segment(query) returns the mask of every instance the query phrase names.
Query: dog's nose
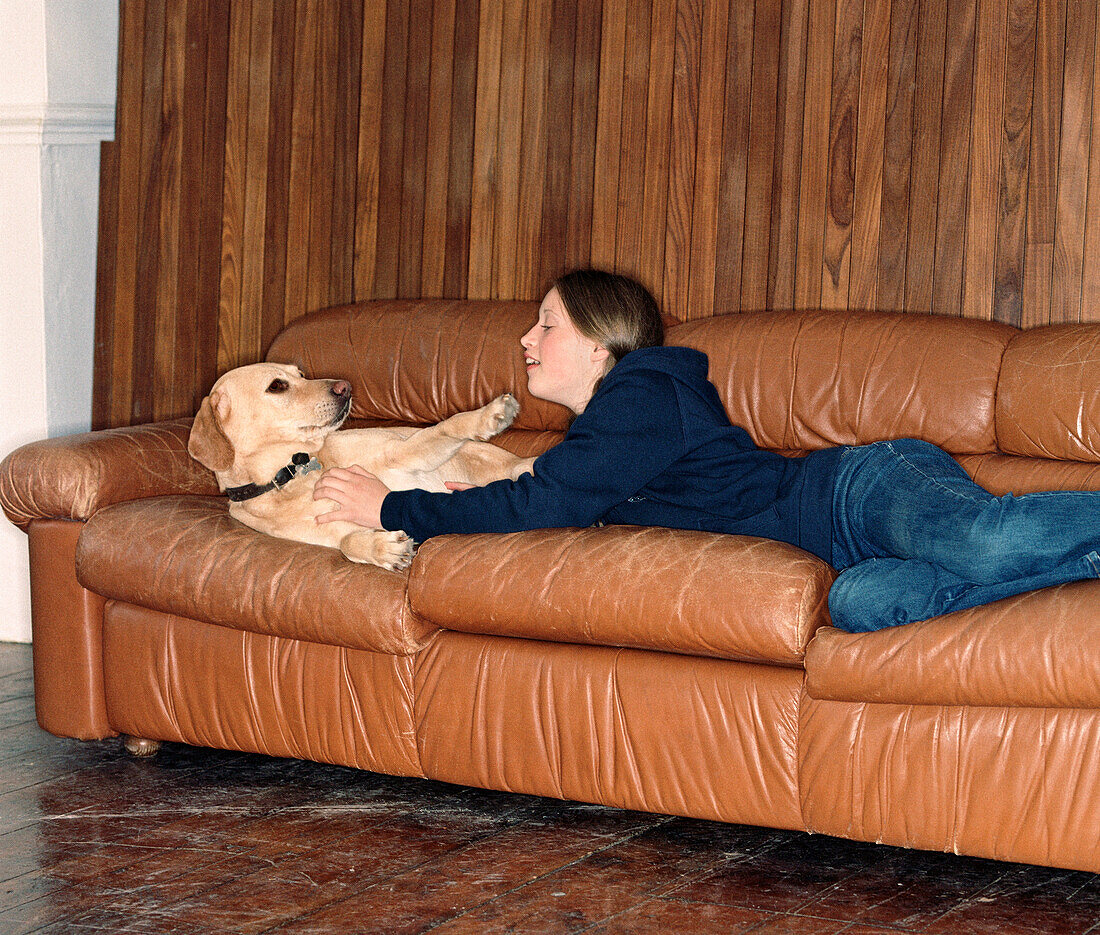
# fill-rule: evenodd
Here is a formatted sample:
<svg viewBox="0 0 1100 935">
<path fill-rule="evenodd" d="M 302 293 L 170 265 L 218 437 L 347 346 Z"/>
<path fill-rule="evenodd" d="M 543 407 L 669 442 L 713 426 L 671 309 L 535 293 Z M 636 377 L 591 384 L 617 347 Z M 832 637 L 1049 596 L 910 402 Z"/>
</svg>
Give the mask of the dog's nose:
<svg viewBox="0 0 1100 935">
<path fill-rule="evenodd" d="M 333 383 L 331 390 L 332 394 L 337 397 L 343 399 L 350 397 L 351 393 L 351 386 L 346 380 L 338 380 Z"/>
</svg>

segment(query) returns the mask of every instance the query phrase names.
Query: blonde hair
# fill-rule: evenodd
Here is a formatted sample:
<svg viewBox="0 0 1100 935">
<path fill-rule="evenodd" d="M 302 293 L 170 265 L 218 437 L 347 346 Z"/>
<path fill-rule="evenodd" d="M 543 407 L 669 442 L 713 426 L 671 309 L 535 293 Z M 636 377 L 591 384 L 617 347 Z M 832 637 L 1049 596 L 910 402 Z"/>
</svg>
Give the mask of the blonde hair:
<svg viewBox="0 0 1100 935">
<path fill-rule="evenodd" d="M 630 351 L 663 344 L 664 330 L 660 309 L 652 294 L 638 282 L 626 276 L 593 269 L 580 269 L 564 274 L 555 281 L 554 285 L 573 324 L 582 335 L 595 341 L 609 352 L 612 366 Z"/>
</svg>

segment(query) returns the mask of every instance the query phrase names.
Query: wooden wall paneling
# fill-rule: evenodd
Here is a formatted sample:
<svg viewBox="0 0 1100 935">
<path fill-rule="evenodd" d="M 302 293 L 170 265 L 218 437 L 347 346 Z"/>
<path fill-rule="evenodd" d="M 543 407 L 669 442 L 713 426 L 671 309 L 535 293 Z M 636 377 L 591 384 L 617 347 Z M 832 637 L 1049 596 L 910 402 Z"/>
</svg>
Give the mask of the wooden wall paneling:
<svg viewBox="0 0 1100 935">
<path fill-rule="evenodd" d="M 1025 327 L 1049 321 L 1052 285 L 1054 241 L 1057 211 L 1057 176 L 1064 63 L 1066 0 L 1036 0 L 1035 57 L 1031 119 L 1023 296 L 1020 324 Z"/>
<path fill-rule="evenodd" d="M 577 5 L 574 37 L 572 126 L 570 136 L 568 209 L 565 241 L 561 246 L 565 267 L 572 268 L 591 264 L 595 155 L 598 114 L 602 12 L 603 0 L 591 0 Z"/>
<path fill-rule="evenodd" d="M 729 0 L 714 0 L 703 7 L 699 63 L 698 120 L 691 227 L 692 231 L 688 270 L 687 318 L 714 315 L 715 264 L 717 255 L 718 217 L 724 131 L 723 105 L 725 98 L 728 32 L 729 28 Z"/>
<path fill-rule="evenodd" d="M 336 303 L 351 302 L 355 296 L 355 228 L 357 216 L 356 193 L 357 189 L 359 108 L 361 95 L 364 5 L 359 3 L 340 3 L 337 31 L 337 64 L 334 124 L 333 208 L 330 256 L 331 260 L 330 301 Z M 415 236 L 422 243 L 423 229 Z M 420 294 L 418 282 L 414 294 Z M 427 22 L 432 18 L 429 10 Z"/>
<path fill-rule="evenodd" d="M 130 405 L 130 419 L 138 424 L 154 419 L 154 371 L 156 364 L 156 296 L 159 278 L 159 241 L 161 202 L 161 188 L 158 176 L 161 165 L 166 10 L 164 4 L 153 2 L 146 7 L 143 61 L 149 64 L 143 70 L 143 80 L 140 130 L 141 152 L 136 178 L 139 186 L 139 201 L 137 215 L 137 263 L 134 287 L 133 348 Z"/>
<path fill-rule="evenodd" d="M 221 255 L 221 273 L 218 334 L 218 370 L 221 374 L 234 366 L 239 358 L 242 315 L 242 275 L 247 176 L 249 65 L 249 46 L 251 38 L 251 0 L 231 4 L 230 35 L 230 50 L 225 121 L 226 126 Z"/>
<path fill-rule="evenodd" d="M 454 64 L 455 0 L 438 0 L 433 6 L 431 17 L 431 69 L 427 123 L 424 210 L 422 237 L 420 293 L 426 295 L 443 295 L 447 237 L 447 206 L 449 171 L 448 159 L 452 104 Z M 364 116 L 364 123 L 376 123 L 375 113 Z"/>
<path fill-rule="evenodd" d="M 187 3 L 181 0 L 166 9 L 161 109 L 161 135 L 156 174 L 158 187 L 159 227 L 156 238 L 157 260 L 157 278 L 154 296 L 154 348 L 177 348 L 177 315 L 181 299 L 180 289 L 179 248 L 181 197 L 180 169 L 183 156 L 184 76 L 185 72 Z M 159 420 L 174 414 L 174 366 L 179 354 L 154 353 L 150 373 L 152 418 Z M 191 371 L 191 362 L 181 364 Z"/>
<path fill-rule="evenodd" d="M 515 268 L 515 298 L 540 298 L 545 285 L 542 279 L 542 262 L 541 225 L 545 172 L 549 69 L 550 69 L 549 41 L 552 18 L 552 0 L 532 0 L 527 5 L 523 116 L 519 163 L 519 181 Z"/>
<path fill-rule="evenodd" d="M 226 155 L 224 118 L 228 94 L 230 15 L 228 0 L 208 0 L 206 25 L 203 37 L 206 45 L 204 76 L 205 83 L 203 124 L 200 216 L 198 222 L 198 308 L 196 316 L 196 377 L 191 380 L 192 401 L 191 412 L 197 411 L 201 399 L 213 384 L 218 374 L 218 327 L 220 310 L 222 214 L 224 193 L 222 181 Z"/>
<path fill-rule="evenodd" d="M 934 274 L 932 310 L 938 314 L 958 316 L 963 312 L 962 289 L 965 240 L 968 161 L 970 149 L 971 105 L 974 80 L 974 56 L 975 0 L 951 0 L 948 4 L 947 37 L 949 35 L 944 71 L 940 165 L 935 244 L 936 258 Z"/>
<path fill-rule="evenodd" d="M 293 3 L 280 3 L 273 6 L 268 129 L 264 202 L 265 206 L 263 239 L 265 246 L 261 295 L 258 313 L 258 337 L 261 353 L 265 353 L 272 340 L 286 323 L 286 295 L 288 254 L 294 249 L 289 238 L 291 153 L 293 145 L 293 125 L 295 33 L 294 28 L 295 8 Z M 353 141 L 349 149 L 354 155 L 355 149 Z"/>
<path fill-rule="evenodd" d="M 288 219 L 284 319 L 289 322 L 308 311 L 308 278 L 311 202 L 311 188 L 313 153 L 313 114 L 316 92 L 318 62 L 319 12 L 316 4 L 308 0 L 299 0 L 295 13 L 295 36 L 290 164 L 288 186 Z"/>
<path fill-rule="evenodd" d="M 810 3 L 805 0 L 788 0 L 782 7 L 776 126 L 776 144 L 773 171 L 773 190 L 767 288 L 767 307 L 772 308 L 794 308 L 801 178 L 802 142 L 806 103 L 806 67 Z"/>
<path fill-rule="evenodd" d="M 374 295 L 377 253 L 380 188 L 380 152 L 383 121 L 382 115 L 387 13 L 386 0 L 364 4 L 358 119 L 356 198 L 356 222 L 354 240 L 354 274 L 355 300 L 365 299 Z M 451 136 L 448 125 L 441 133 L 445 139 Z"/>
<path fill-rule="evenodd" d="M 1072 322 L 1080 320 L 1083 265 L 1085 207 L 1087 199 L 1090 128 L 1097 5 L 1091 0 L 1070 0 L 1067 9 L 1063 102 L 1058 173 L 1057 217 L 1050 319 L 1056 322 Z"/>
<path fill-rule="evenodd" d="M 607 269 L 615 266 L 620 170 L 624 149 L 623 124 L 624 87 L 626 76 L 627 0 L 604 0 L 601 39 L 599 85 L 597 109 L 598 117 L 596 136 L 590 259 L 593 266 Z"/>
<path fill-rule="evenodd" d="M 401 212 L 398 282 L 398 296 L 413 297 L 420 295 L 422 246 L 424 233 L 427 156 L 427 130 L 430 101 L 431 31 L 427 26 L 432 20 L 432 0 L 412 0 L 409 10 L 410 26 L 407 39 L 406 100 L 403 139 L 402 170 L 399 183 Z"/>
<path fill-rule="evenodd" d="M 1022 321 L 1023 290 L 1031 116 L 1035 50 L 1036 0 L 1012 0 L 1008 7 L 1003 132 L 1000 165 L 1000 182 L 996 257 L 992 298 L 992 311 L 994 319 L 1017 325 Z"/>
<path fill-rule="evenodd" d="M 973 99 L 963 292 L 963 316 L 992 320 L 992 302 L 998 222 L 998 184 L 1001 148 L 1004 129 L 1005 61 L 1007 23 L 1007 5 L 1004 0 L 979 0 L 976 31 L 974 95 Z"/>
<path fill-rule="evenodd" d="M 886 110 L 887 101 L 891 2 L 883 0 L 869 5 L 864 21 L 861 45 L 853 214 L 851 234 L 848 308 L 869 309 L 877 307 L 878 252 L 882 211 L 882 188 L 884 165 Z"/>
<path fill-rule="evenodd" d="M 480 25 L 478 39 L 476 107 L 474 130 L 474 162 L 471 189 L 470 228 L 470 248 L 467 293 L 470 298 L 489 299 L 492 289 L 492 277 L 496 174 L 504 169 L 497 165 L 498 135 L 501 115 L 500 110 L 501 59 L 504 4 L 501 0 L 483 0 L 480 11 Z"/>
<path fill-rule="evenodd" d="M 480 14 L 478 0 L 458 0 L 455 23 L 455 61 L 453 81 L 450 174 L 448 185 L 447 246 L 444 275 L 444 293 L 446 297 L 458 298 L 466 296 L 470 248 L 470 221 L 472 206 L 472 174 L 476 112 L 475 101 L 477 82 L 478 42 Z"/>
<path fill-rule="evenodd" d="M 627 0 L 621 112 L 621 147 L 618 159 L 618 180 L 615 222 L 615 268 L 632 275 L 641 275 L 642 251 L 642 221 L 644 214 L 644 189 L 647 128 L 646 127 L 649 80 L 650 31 L 651 5 L 648 0 Z"/>
<path fill-rule="evenodd" d="M 902 310 L 907 306 L 905 294 L 913 147 L 915 89 L 917 85 L 918 0 L 892 0 L 890 13 L 889 62 L 887 82 L 884 151 L 876 288 L 876 302 L 881 309 Z"/>
<path fill-rule="evenodd" d="M 402 157 L 404 149 L 408 36 L 410 0 L 387 0 L 386 11 L 384 61 L 380 119 L 377 230 L 373 284 L 369 298 L 395 298 L 398 293 L 400 247 Z"/>
<path fill-rule="evenodd" d="M 807 46 L 799 193 L 799 211 L 797 236 L 794 305 L 798 308 L 813 308 L 820 304 L 824 258 L 824 240 L 829 172 L 830 112 L 832 97 L 832 66 L 835 28 L 837 20 L 836 0 L 815 0 L 809 8 L 809 41 Z"/>
<path fill-rule="evenodd" d="M 823 258 L 821 304 L 827 308 L 848 308 L 851 253 L 851 232 L 854 215 L 857 132 L 862 31 L 862 4 L 855 0 L 838 0 L 834 38 L 832 97 L 830 112 L 829 168 L 827 182 L 827 206 Z"/>
<path fill-rule="evenodd" d="M 746 187 L 740 306 L 744 310 L 759 310 L 767 307 L 769 261 L 773 196 L 773 180 L 777 141 L 777 101 L 782 15 L 780 0 L 757 0 L 754 22 Z"/>
<path fill-rule="evenodd" d="M 664 310 L 680 320 L 690 318 L 689 295 L 693 203 L 698 129 L 700 52 L 702 22 L 700 6 L 693 0 L 680 0 L 677 9 L 676 32 L 665 233 L 663 288 L 665 293 Z"/>
<path fill-rule="evenodd" d="M 947 0 L 919 0 L 916 76 L 914 95 L 909 205 L 905 257 L 905 292 L 904 307 L 907 311 L 928 312 L 932 309 L 938 203 L 937 193 L 940 186 L 940 163 L 947 19 Z"/>
<path fill-rule="evenodd" d="M 501 116 L 496 144 L 496 173 L 492 262 L 492 282 L 489 293 L 494 297 L 508 298 L 515 294 L 518 250 L 519 198 L 522 171 L 521 156 L 525 83 L 527 11 L 524 4 L 505 4 L 502 26 L 502 36 L 499 103 Z"/>
<path fill-rule="evenodd" d="M 668 195 L 673 78 L 676 45 L 677 13 L 675 0 L 657 0 L 652 7 L 649 40 L 649 83 L 647 95 L 644 180 L 641 221 L 640 254 L 637 274 L 667 311 L 672 312 L 675 301 L 668 295 L 664 280 L 664 258 Z"/>
</svg>

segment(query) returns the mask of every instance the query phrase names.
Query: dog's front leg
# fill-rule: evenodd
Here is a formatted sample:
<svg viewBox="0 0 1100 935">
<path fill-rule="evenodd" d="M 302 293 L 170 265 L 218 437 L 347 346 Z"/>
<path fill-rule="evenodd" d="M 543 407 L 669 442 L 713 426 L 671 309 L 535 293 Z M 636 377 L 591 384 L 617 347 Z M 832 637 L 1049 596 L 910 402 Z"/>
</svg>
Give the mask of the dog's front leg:
<svg viewBox="0 0 1100 935">
<path fill-rule="evenodd" d="M 411 564 L 415 549 L 415 544 L 403 531 L 390 531 L 379 529 L 360 529 L 345 535 L 340 542 L 340 550 L 349 561 L 365 564 L 374 564 L 389 570 L 403 570 Z"/>
<path fill-rule="evenodd" d="M 519 410 L 519 404 L 511 394 L 504 394 L 477 410 L 457 414 L 435 425 L 419 430 L 395 445 L 389 459 L 392 467 L 404 470 L 434 471 L 451 459 L 467 441 L 476 440 L 484 441 L 500 433 L 511 424 Z"/>
</svg>

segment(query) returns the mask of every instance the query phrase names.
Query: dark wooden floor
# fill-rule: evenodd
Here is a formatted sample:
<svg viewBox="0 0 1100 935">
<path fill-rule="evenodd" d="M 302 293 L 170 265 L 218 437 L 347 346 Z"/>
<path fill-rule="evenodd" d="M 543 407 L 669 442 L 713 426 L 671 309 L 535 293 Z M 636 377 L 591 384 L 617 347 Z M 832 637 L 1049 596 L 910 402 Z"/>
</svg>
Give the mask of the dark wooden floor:
<svg viewBox="0 0 1100 935">
<path fill-rule="evenodd" d="M 489 933 L 847 933 L 851 935 L 970 933 L 1100 933 L 1100 879 L 1093 875 L 852 843 L 825 837 L 679 819 L 381 776 L 343 768 L 175 746 L 148 762 L 128 757 L 116 741 L 86 743 L 49 737 L 34 723 L 29 647 L 0 643 L 0 933 L 180 933 Z"/>
</svg>

